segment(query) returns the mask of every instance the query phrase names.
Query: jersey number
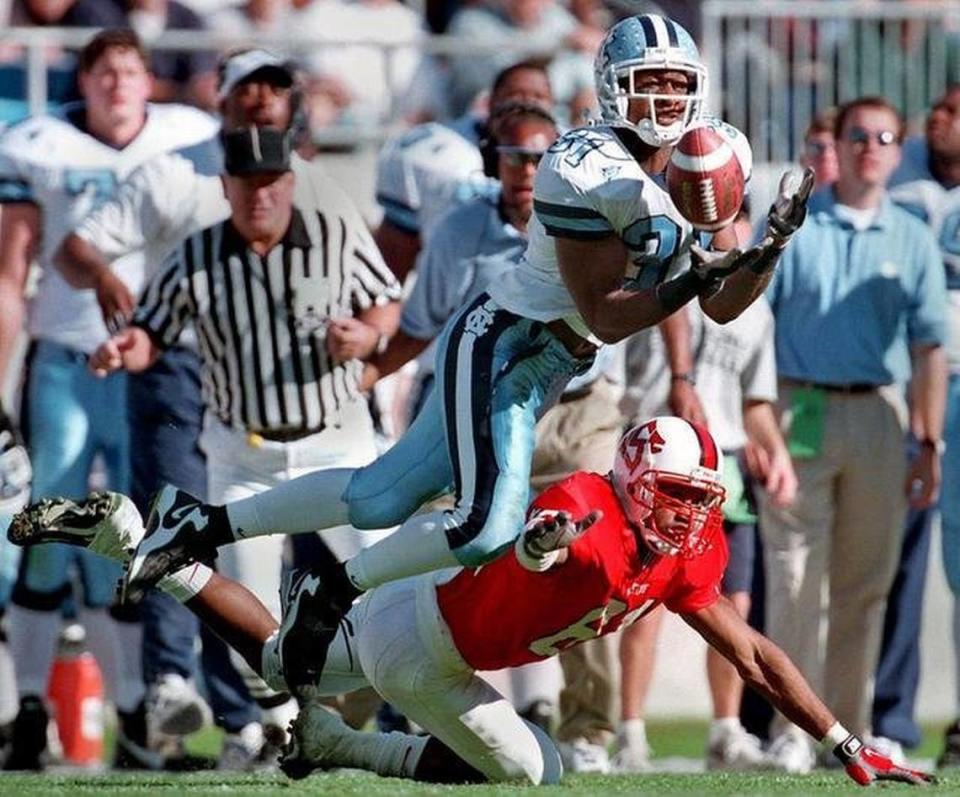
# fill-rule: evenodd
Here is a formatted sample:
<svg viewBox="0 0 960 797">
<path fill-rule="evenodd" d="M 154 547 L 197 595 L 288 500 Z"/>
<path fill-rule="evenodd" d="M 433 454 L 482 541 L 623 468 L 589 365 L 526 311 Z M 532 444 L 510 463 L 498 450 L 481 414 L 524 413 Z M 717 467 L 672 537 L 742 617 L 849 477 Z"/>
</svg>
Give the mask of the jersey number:
<svg viewBox="0 0 960 797">
<path fill-rule="evenodd" d="M 590 611 L 580 619 L 558 632 L 530 643 L 529 650 L 539 656 L 550 657 L 578 643 L 596 638 L 603 632 L 604 626 L 608 625 L 615 619 L 622 615 L 619 627 L 628 626 L 653 609 L 657 603 L 657 599 L 649 599 L 632 611 L 624 614 L 627 605 L 616 599 L 612 599 L 607 605 Z"/>
<path fill-rule="evenodd" d="M 624 230 L 621 238 L 633 254 L 626 275 L 626 283 L 628 287 L 637 290 L 654 286 L 665 278 L 669 269 L 671 259 L 676 255 L 679 248 L 681 232 L 679 225 L 666 215 L 662 214 L 637 220 Z"/>
<path fill-rule="evenodd" d="M 66 169 L 64 175 L 64 184 L 66 192 L 72 197 L 88 192 L 92 192 L 94 203 L 98 205 L 114 196 L 117 185 L 116 173 L 107 169 Z"/>
</svg>

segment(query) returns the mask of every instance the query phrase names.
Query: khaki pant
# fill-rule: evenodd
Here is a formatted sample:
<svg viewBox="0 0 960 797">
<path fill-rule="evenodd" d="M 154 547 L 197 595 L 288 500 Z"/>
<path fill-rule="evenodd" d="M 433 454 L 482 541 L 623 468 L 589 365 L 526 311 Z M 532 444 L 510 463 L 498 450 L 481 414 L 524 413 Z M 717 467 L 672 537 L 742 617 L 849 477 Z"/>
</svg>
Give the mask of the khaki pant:
<svg viewBox="0 0 960 797">
<path fill-rule="evenodd" d="M 852 733 L 870 731 L 871 683 L 878 659 L 886 600 L 897 565 L 907 505 L 904 487 L 907 466 L 904 447 L 907 412 L 900 392 L 886 388 L 879 391 L 853 395 L 827 393 L 822 448 L 817 457 L 794 460 L 799 486 L 797 501 L 786 510 L 773 507 L 760 490 L 760 526 L 763 539 L 767 584 L 767 634 L 789 655 L 838 718 Z M 781 385 L 782 429 L 789 440 L 791 386 Z M 826 649 L 821 646 L 821 602 L 825 579 L 828 593 Z M 785 730 L 786 720 L 778 718 L 779 731 Z"/>
<path fill-rule="evenodd" d="M 586 396 L 557 404 L 546 413 L 537 426 L 537 444 L 533 459 L 531 482 L 534 491 L 538 492 L 578 470 L 606 473 L 612 468 L 614 455 L 624 421 L 619 411 L 617 391 L 605 379 L 599 378 Z M 618 718 L 617 634 L 572 647 L 559 655 L 565 683 L 560 695 L 560 720 L 556 735 L 561 742 L 583 737 L 594 743 L 606 744 L 612 735 Z"/>
</svg>

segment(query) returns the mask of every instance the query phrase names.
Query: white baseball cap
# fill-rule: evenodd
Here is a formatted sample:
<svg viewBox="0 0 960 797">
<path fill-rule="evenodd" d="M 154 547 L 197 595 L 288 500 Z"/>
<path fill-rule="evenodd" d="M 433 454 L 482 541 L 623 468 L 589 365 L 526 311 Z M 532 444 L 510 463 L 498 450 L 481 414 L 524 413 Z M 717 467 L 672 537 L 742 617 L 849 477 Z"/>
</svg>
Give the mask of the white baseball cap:
<svg viewBox="0 0 960 797">
<path fill-rule="evenodd" d="M 279 85 L 292 86 L 294 82 L 296 69 L 292 62 L 264 49 L 255 48 L 238 52 L 225 58 L 220 65 L 218 98 L 222 100 L 238 85 L 247 80 L 256 73 L 265 70 L 273 72 L 279 79 Z"/>
</svg>

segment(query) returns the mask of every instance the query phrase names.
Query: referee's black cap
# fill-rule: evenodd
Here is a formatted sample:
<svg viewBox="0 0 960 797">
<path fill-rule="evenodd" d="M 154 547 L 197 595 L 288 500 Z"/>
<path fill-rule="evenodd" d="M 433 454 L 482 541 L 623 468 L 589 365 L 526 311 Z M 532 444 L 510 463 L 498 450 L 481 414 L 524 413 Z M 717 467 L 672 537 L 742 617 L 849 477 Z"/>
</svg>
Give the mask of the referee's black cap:
<svg viewBox="0 0 960 797">
<path fill-rule="evenodd" d="M 274 127 L 249 126 L 221 133 L 224 155 L 224 168 L 228 175 L 239 176 L 270 172 L 283 172 L 291 170 L 292 133 L 289 129 L 285 130 Z"/>
</svg>

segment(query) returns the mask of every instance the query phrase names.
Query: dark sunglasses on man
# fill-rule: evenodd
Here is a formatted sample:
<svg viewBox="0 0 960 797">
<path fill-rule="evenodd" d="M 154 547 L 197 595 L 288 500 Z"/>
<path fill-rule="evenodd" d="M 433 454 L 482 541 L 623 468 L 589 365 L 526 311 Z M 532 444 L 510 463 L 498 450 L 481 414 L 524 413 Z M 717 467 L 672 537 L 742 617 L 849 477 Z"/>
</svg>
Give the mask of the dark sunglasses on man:
<svg viewBox="0 0 960 797">
<path fill-rule="evenodd" d="M 858 126 L 850 129 L 845 138 L 852 144 L 865 146 L 872 138 L 879 146 L 884 147 L 899 143 L 897 134 L 893 131 L 889 130 L 884 130 L 872 132 Z"/>
<path fill-rule="evenodd" d="M 503 159 L 504 163 L 510 167 L 517 168 L 529 164 L 537 167 L 545 151 L 537 149 L 532 149 L 516 146 L 504 146 L 496 146 L 498 157 Z"/>
</svg>

